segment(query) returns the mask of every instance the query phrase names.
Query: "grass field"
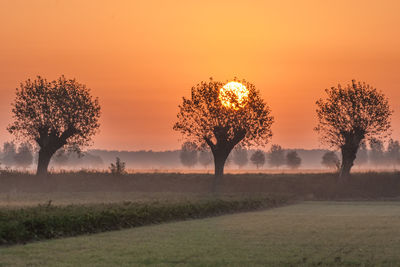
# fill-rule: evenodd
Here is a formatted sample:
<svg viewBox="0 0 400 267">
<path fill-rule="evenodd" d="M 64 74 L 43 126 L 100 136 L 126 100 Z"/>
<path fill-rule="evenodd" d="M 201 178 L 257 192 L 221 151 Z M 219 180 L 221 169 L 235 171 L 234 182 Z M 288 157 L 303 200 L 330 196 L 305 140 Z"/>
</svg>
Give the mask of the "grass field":
<svg viewBox="0 0 400 267">
<path fill-rule="evenodd" d="M 80 237 L 55 240 L 15 246 L 0 249 L 0 266 L 125 266 L 153 264 L 159 266 L 191 265 L 198 266 L 245 266 L 264 265 L 345 266 L 400 266 L 400 238 L 399 234 L 400 216 L 400 202 L 305 202 L 300 204 L 259 212 L 243 213 L 199 220 L 195 220 L 157 225 Z"/>
</svg>

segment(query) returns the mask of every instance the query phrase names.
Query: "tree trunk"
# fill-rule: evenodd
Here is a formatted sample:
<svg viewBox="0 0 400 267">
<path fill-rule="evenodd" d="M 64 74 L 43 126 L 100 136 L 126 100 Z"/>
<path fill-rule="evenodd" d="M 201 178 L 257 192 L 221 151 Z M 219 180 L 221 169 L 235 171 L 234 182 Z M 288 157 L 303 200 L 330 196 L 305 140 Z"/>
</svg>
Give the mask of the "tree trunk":
<svg viewBox="0 0 400 267">
<path fill-rule="evenodd" d="M 216 151 L 214 152 L 213 152 L 215 168 L 215 175 L 212 190 L 213 192 L 217 192 L 220 181 L 224 173 L 224 166 L 227 158 L 229 154 L 224 151 Z"/>
<path fill-rule="evenodd" d="M 39 152 L 38 164 L 37 169 L 37 173 L 35 173 L 39 176 L 46 176 L 48 172 L 48 168 L 51 158 L 54 153 L 49 152 L 49 150 L 41 148 Z"/>
<path fill-rule="evenodd" d="M 342 163 L 339 176 L 340 180 L 344 181 L 348 180 L 348 178 L 350 175 L 351 168 L 353 167 L 354 163 L 354 162 L 356 158 L 358 147 L 343 147 L 342 150 Z"/>
</svg>

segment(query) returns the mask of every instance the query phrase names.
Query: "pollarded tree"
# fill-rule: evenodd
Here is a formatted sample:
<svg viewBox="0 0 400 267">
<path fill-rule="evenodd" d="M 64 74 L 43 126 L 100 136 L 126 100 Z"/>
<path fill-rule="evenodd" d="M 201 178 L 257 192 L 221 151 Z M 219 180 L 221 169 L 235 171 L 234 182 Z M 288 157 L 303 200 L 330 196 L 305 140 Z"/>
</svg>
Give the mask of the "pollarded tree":
<svg viewBox="0 0 400 267">
<path fill-rule="evenodd" d="M 295 169 L 299 168 L 302 162 L 302 159 L 301 159 L 296 151 L 291 151 L 293 152 L 289 152 L 286 156 L 286 163 L 291 169 Z"/>
<path fill-rule="evenodd" d="M 180 157 L 181 163 L 185 166 L 190 168 L 194 166 L 198 161 L 197 145 L 195 143 L 191 142 L 187 142 L 183 143 L 180 153 Z"/>
<path fill-rule="evenodd" d="M 45 175 L 51 158 L 58 149 L 65 147 L 79 151 L 81 147 L 89 144 L 93 135 L 98 131 L 99 126 L 100 106 L 97 98 L 92 97 L 88 88 L 84 85 L 79 83 L 74 79 L 67 79 L 63 76 L 51 82 L 39 76 L 34 80 L 28 80 L 21 84 L 16 91 L 16 96 L 12 109 L 14 121 L 8 128 L 9 132 L 27 141 L 36 142 L 39 147 L 39 154 L 37 172 L 38 175 Z"/>
<path fill-rule="evenodd" d="M 178 120 L 174 126 L 174 130 L 179 131 L 190 140 L 197 143 L 199 147 L 209 146 L 214 156 L 215 172 L 214 190 L 219 178 L 223 175 L 225 162 L 233 148 L 240 142 L 245 146 L 249 146 L 254 144 L 261 145 L 265 145 L 272 135 L 271 128 L 273 121 L 269 108 L 262 99 L 259 92 L 254 85 L 244 80 L 241 81 L 235 80 L 226 84 L 210 79 L 210 81 L 198 84 L 191 89 L 191 98 L 183 98 L 183 102 L 179 107 Z"/>
<path fill-rule="evenodd" d="M 333 147 L 340 149 L 342 154 L 342 163 L 340 171 L 340 177 L 344 178 L 349 175 L 358 151 L 360 144 L 366 139 L 379 136 L 387 132 L 390 128 L 390 118 L 392 111 L 389 106 L 388 100 L 383 93 L 372 87 L 364 83 L 358 83 L 353 80 L 351 85 L 343 87 L 339 84 L 337 88 L 326 89 L 327 98 L 316 101 L 317 109 L 318 125 L 315 130 L 320 134 L 323 142 Z"/>
</svg>

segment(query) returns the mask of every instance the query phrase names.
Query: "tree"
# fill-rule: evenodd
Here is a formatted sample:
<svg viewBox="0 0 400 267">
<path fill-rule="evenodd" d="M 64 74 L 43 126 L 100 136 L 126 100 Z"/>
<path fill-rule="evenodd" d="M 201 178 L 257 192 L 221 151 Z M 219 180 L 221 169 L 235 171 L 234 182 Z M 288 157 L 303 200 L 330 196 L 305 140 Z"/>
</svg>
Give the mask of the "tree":
<svg viewBox="0 0 400 267">
<path fill-rule="evenodd" d="M 23 143 L 18 147 L 18 150 L 14 157 L 15 163 L 15 165 L 24 169 L 28 168 L 33 162 L 33 148 L 31 144 L 27 142 Z"/>
<path fill-rule="evenodd" d="M 254 85 L 244 80 L 240 81 L 236 80 L 226 84 L 210 79 L 210 82 L 203 82 L 191 88 L 191 98 L 183 98 L 183 102 L 179 107 L 178 120 L 174 126 L 174 130 L 181 132 L 185 137 L 194 142 L 200 147 L 204 147 L 209 146 L 214 156 L 215 173 L 214 186 L 215 191 L 219 178 L 223 175 L 225 162 L 230 153 L 237 144 L 241 143 L 246 147 L 254 144 L 261 145 L 265 145 L 272 135 L 271 126 L 273 122 L 273 118 L 270 114 L 270 109 L 261 98 L 259 92 Z"/>
<path fill-rule="evenodd" d="M 291 151 L 293 152 L 289 152 L 286 156 L 286 163 L 291 169 L 295 169 L 299 168 L 302 162 L 302 159 L 301 159 L 296 151 Z"/>
<path fill-rule="evenodd" d="M 99 127 L 100 107 L 98 99 L 91 96 L 90 91 L 85 85 L 79 83 L 74 79 L 67 79 L 63 76 L 51 82 L 39 76 L 34 80 L 28 80 L 21 84 L 16 91 L 16 98 L 12 105 L 12 109 L 14 121 L 8 128 L 9 132 L 30 142 L 36 142 L 39 147 L 39 156 L 37 170 L 37 175 L 46 175 L 49 163 L 51 158 L 58 149 L 65 147 L 79 151 L 81 147 L 89 144 L 93 135 L 97 132 Z"/>
<path fill-rule="evenodd" d="M 391 128 L 390 119 L 392 112 L 389 106 L 388 100 L 383 93 L 364 83 L 358 83 L 353 80 L 351 85 L 343 87 L 339 84 L 337 88 L 326 89 L 327 98 L 316 101 L 317 107 L 318 126 L 314 129 L 320 134 L 322 141 L 330 146 L 341 150 L 342 158 L 342 162 L 340 172 L 340 178 L 344 179 L 348 177 L 355 160 L 360 144 L 366 139 L 377 137 L 387 132 Z"/>
<path fill-rule="evenodd" d="M 265 157 L 264 153 L 260 150 L 256 150 L 252 155 L 250 159 L 253 164 L 256 165 L 256 168 L 259 169 L 259 167 L 264 165 L 265 163 Z"/>
<path fill-rule="evenodd" d="M 3 154 L 2 163 L 8 167 L 15 165 L 15 156 L 17 152 L 16 146 L 14 142 L 5 142 L 3 145 Z"/>
<path fill-rule="evenodd" d="M 235 146 L 237 147 L 233 150 L 233 161 L 240 169 L 248 163 L 248 157 L 247 150 L 240 145 Z"/>
<path fill-rule="evenodd" d="M 213 159 L 212 160 L 212 155 L 210 151 L 206 150 L 202 150 L 199 152 L 198 159 L 199 163 L 202 165 L 206 168 L 211 164 Z"/>
<path fill-rule="evenodd" d="M 400 145 L 399 141 L 396 141 L 392 139 L 390 139 L 387 151 L 387 158 L 389 163 L 395 167 L 396 166 L 399 164 L 400 164 Z"/>
<path fill-rule="evenodd" d="M 52 158 L 51 161 L 52 162 L 58 167 L 61 167 L 66 165 L 69 160 L 69 153 L 63 148 L 62 148 L 58 150 Z"/>
<path fill-rule="evenodd" d="M 327 168 L 338 169 L 339 171 L 340 167 L 340 162 L 339 158 L 335 152 L 330 151 L 328 152 L 327 152 L 323 155 L 321 164 L 327 167 Z"/>
<path fill-rule="evenodd" d="M 278 168 L 279 167 L 285 164 L 285 155 L 283 150 L 281 146 L 277 145 L 272 145 L 270 151 L 269 149 L 268 157 L 268 161 L 270 166 Z"/>
<path fill-rule="evenodd" d="M 368 156 L 368 151 L 366 142 L 362 142 L 360 145 L 359 149 L 357 153 L 355 161 L 355 165 L 361 166 L 367 164 L 368 162 L 369 157 Z"/>
<path fill-rule="evenodd" d="M 185 142 L 182 146 L 180 153 L 180 157 L 181 163 L 185 166 L 190 168 L 194 166 L 198 161 L 197 146 L 195 143 L 191 142 Z"/>
<path fill-rule="evenodd" d="M 383 141 L 375 138 L 372 138 L 370 142 L 371 151 L 370 152 L 370 161 L 376 166 L 380 166 L 384 164 L 385 162 L 385 149 Z"/>
</svg>

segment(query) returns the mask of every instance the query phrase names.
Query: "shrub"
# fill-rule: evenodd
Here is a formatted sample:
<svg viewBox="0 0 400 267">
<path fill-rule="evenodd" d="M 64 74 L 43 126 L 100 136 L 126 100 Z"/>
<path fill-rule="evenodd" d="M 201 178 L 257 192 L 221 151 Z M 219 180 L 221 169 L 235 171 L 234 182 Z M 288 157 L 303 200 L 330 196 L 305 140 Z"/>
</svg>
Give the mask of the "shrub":
<svg viewBox="0 0 400 267">
<path fill-rule="evenodd" d="M 57 206 L 52 206 L 50 202 L 45 205 L 40 205 L 36 207 L 17 209 L 6 209 L 0 210 L 0 245 L 7 245 L 45 239 L 80 235 L 120 229 L 171 221 L 199 218 L 224 214 L 234 212 L 252 210 L 269 207 L 273 207 L 287 202 L 289 198 L 281 197 L 265 197 L 261 198 L 229 199 L 227 200 L 221 199 L 212 199 L 195 202 L 180 202 L 165 204 L 155 203 L 138 203 L 128 202 L 109 204 L 83 205 Z"/>
<path fill-rule="evenodd" d="M 114 165 L 112 162 L 109 168 L 112 174 L 117 176 L 122 175 L 126 173 L 125 168 L 125 162 L 122 162 L 119 157 L 116 157 L 116 162 Z"/>
</svg>

